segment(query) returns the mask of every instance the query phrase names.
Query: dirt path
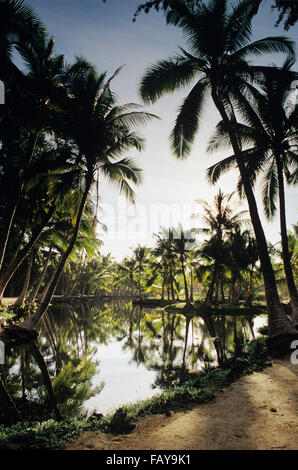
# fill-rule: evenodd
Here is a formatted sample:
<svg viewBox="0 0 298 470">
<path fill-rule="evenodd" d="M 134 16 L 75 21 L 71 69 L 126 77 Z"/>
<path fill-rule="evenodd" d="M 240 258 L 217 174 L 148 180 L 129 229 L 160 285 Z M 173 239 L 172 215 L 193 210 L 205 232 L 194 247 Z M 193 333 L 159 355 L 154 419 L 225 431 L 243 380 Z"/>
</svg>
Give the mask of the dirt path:
<svg viewBox="0 0 298 470">
<path fill-rule="evenodd" d="M 206 404 L 196 406 L 190 411 L 177 413 L 169 418 L 161 415 L 147 418 L 139 421 L 134 432 L 126 436 L 115 436 L 101 433 L 97 435 L 91 432 L 85 433 L 67 449 L 86 449 L 165 450 L 180 450 L 207 450 L 298 449 L 298 366 L 293 366 L 284 361 L 278 361 L 262 372 L 256 373 L 243 377 L 221 392 L 217 392 L 216 399 Z"/>
</svg>

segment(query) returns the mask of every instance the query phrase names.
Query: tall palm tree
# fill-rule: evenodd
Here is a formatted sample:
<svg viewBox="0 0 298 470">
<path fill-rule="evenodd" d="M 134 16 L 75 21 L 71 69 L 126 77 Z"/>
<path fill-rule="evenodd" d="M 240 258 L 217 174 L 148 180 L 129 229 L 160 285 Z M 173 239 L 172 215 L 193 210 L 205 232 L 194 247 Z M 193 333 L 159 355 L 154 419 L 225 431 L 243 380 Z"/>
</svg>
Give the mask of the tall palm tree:
<svg viewBox="0 0 298 470">
<path fill-rule="evenodd" d="M 226 244 L 226 237 L 229 232 L 240 224 L 244 222 L 242 218 L 248 211 L 243 211 L 235 212 L 231 204 L 231 201 L 235 193 L 225 194 L 219 189 L 218 193 L 215 196 L 213 206 L 210 206 L 206 201 L 198 200 L 198 201 L 204 209 L 203 220 L 207 227 L 201 230 L 207 233 L 211 234 L 211 239 L 206 242 L 202 252 L 202 255 L 207 258 L 214 261 L 212 277 L 208 291 L 204 303 L 211 304 L 213 300 L 214 289 L 216 285 L 216 294 L 215 298 L 218 298 L 219 283 L 223 292 L 223 282 L 224 266 L 228 256 Z M 193 217 L 199 216 L 199 214 L 194 214 Z"/>
<path fill-rule="evenodd" d="M 293 311 L 294 324 L 298 329 L 298 295 L 291 267 L 287 233 L 284 179 L 289 183 L 297 183 L 298 155 L 297 150 L 298 138 L 297 117 L 298 105 L 289 108 L 288 103 L 289 91 L 293 77 L 293 73 L 288 73 L 293 61 L 286 61 L 282 70 L 270 70 L 257 82 L 262 91 L 252 103 L 243 96 L 240 105 L 248 124 L 238 124 L 237 131 L 244 144 L 249 145 L 245 152 L 248 158 L 247 165 L 250 169 L 252 182 L 256 179 L 256 174 L 263 173 L 263 203 L 267 219 L 271 220 L 276 213 L 276 202 L 278 198 L 282 249 L 282 254 L 285 273 Z M 236 163 L 236 157 L 232 155 L 208 169 L 208 175 L 212 183 L 216 182 L 223 171 Z M 217 131 L 211 139 L 209 150 L 217 149 L 222 145 L 226 146 L 228 134 L 225 130 L 223 122 L 217 125 Z"/>
<path fill-rule="evenodd" d="M 30 224 L 25 220 L 25 228 L 18 241 L 14 255 L 13 254 L 0 272 L 0 302 L 2 300 L 6 286 L 20 265 L 37 242 L 43 231 L 47 231 L 51 224 L 52 216 L 63 201 L 66 193 L 75 187 L 80 177 L 80 170 L 74 164 L 71 152 L 60 147 L 47 149 L 47 144 L 43 142 L 42 149 L 38 149 L 36 160 L 30 167 L 30 172 L 24 179 L 24 193 L 21 199 L 23 205 L 18 208 L 17 216 L 20 217 L 25 209 L 29 212 Z M 11 233 L 10 240 L 15 237 L 16 233 Z M 28 201 L 32 204 L 32 208 L 28 209 Z M 0 178 L 5 180 L 6 172 Z M 4 163 L 7 155 L 6 154 L 3 159 Z M 31 193 L 34 194 L 31 200 Z M 6 192 L 4 188 L 4 196 Z"/>
<path fill-rule="evenodd" d="M 135 260 L 138 271 L 138 282 L 139 298 L 142 299 L 142 288 L 141 284 L 144 268 L 148 261 L 149 249 L 144 246 L 138 245 L 134 250 L 133 255 L 134 253 L 134 260 Z"/>
<path fill-rule="evenodd" d="M 118 265 L 118 269 L 120 273 L 126 277 L 127 276 L 129 280 L 130 292 L 131 297 L 133 298 L 135 280 L 134 282 L 134 274 L 137 270 L 137 266 L 136 259 L 132 258 L 124 258 L 120 264 Z"/>
<path fill-rule="evenodd" d="M 183 230 L 182 226 L 178 226 L 176 229 L 172 229 L 173 237 L 172 243 L 173 251 L 178 258 L 180 262 L 181 266 L 181 270 L 184 284 L 185 300 L 187 304 L 190 303 L 189 289 L 188 286 L 186 274 L 187 263 L 189 252 L 190 244 L 194 243 L 191 232 L 187 232 Z"/>
<path fill-rule="evenodd" d="M 54 278 L 48 291 L 36 314 L 21 324 L 24 329 L 34 329 L 47 310 L 66 262 L 76 243 L 83 214 L 88 197 L 94 181 L 94 176 L 98 170 L 112 182 L 119 186 L 120 190 L 132 201 L 134 201 L 134 191 L 130 184 L 138 185 L 141 180 L 141 171 L 131 159 L 121 157 L 122 153 L 132 148 L 141 151 L 143 147 L 143 140 L 134 129 L 139 125 L 147 122 L 154 116 L 140 111 L 136 112 L 130 110 L 137 105 L 130 105 L 118 106 L 115 95 L 111 92 L 110 83 L 119 70 L 107 81 L 105 73 L 98 75 L 93 66 L 69 74 L 68 80 L 65 84 L 67 91 L 67 99 L 65 103 L 66 117 L 63 133 L 73 139 L 77 147 L 77 159 L 76 163 L 82 167 L 83 185 L 81 199 L 76 217 L 76 221 L 67 248 L 61 256 Z"/>
<path fill-rule="evenodd" d="M 155 235 L 157 239 L 156 243 L 156 247 L 154 252 L 156 256 L 160 259 L 162 264 L 164 268 L 164 274 L 165 274 L 163 287 L 165 288 L 167 279 L 170 289 L 171 299 L 174 300 L 175 298 L 174 290 L 176 263 L 176 254 L 173 248 L 174 233 L 172 228 L 167 228 L 169 229 L 162 228 L 160 233 Z"/>
<path fill-rule="evenodd" d="M 180 27 L 186 36 L 190 52 L 184 51 L 180 54 L 160 62 L 150 67 L 141 80 L 140 93 L 145 102 L 154 102 L 166 93 L 171 92 L 196 80 L 195 84 L 181 106 L 177 119 L 170 138 L 175 155 L 181 158 L 188 156 L 199 125 L 206 98 L 211 95 L 213 101 L 227 128 L 243 184 L 255 233 L 264 278 L 267 306 L 269 317 L 269 331 L 271 337 L 278 337 L 294 331 L 281 305 L 276 286 L 275 278 L 251 183 L 249 172 L 242 154 L 241 142 L 235 130 L 236 115 L 234 105 L 238 97 L 251 91 L 251 81 L 262 74 L 265 68 L 261 66 L 252 66 L 247 62 L 250 57 L 265 53 L 277 52 L 294 53 L 292 42 L 284 37 L 269 37 L 250 43 L 251 35 L 251 20 L 255 5 L 252 1 L 242 1 L 229 9 L 227 0 L 211 0 L 207 5 L 199 3 L 188 5 L 182 0 L 174 0 L 166 13 L 166 22 Z"/>
<path fill-rule="evenodd" d="M 30 167 L 38 146 L 38 140 L 42 132 L 51 132 L 55 130 L 55 120 L 57 120 L 57 103 L 61 104 L 61 100 L 64 95 L 64 89 L 61 85 L 61 80 L 64 70 L 64 56 L 54 54 L 54 37 L 48 38 L 45 33 L 36 35 L 29 40 L 16 44 L 16 48 L 24 61 L 26 71 L 20 72 L 18 80 L 8 86 L 7 106 L 4 110 L 0 128 L 2 143 L 2 150 L 10 159 L 14 160 L 16 152 L 18 156 L 18 167 L 17 178 L 14 174 L 15 187 L 7 206 L 6 222 L 1 236 L 0 249 L 0 270 L 4 260 L 13 222 L 24 190 L 26 176 L 30 173 Z M 14 145 L 20 137 L 23 133 L 24 147 L 16 149 Z"/>
</svg>

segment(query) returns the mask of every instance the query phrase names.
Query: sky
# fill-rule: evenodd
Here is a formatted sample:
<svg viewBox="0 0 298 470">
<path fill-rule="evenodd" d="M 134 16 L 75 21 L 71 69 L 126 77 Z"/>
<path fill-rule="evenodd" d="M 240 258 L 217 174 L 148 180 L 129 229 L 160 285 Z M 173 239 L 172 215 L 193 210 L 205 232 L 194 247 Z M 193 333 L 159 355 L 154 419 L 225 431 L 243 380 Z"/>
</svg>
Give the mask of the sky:
<svg viewBox="0 0 298 470">
<path fill-rule="evenodd" d="M 127 203 L 116 187 L 104 179 L 100 180 L 101 208 L 98 219 L 107 226 L 109 232 L 99 235 L 103 242 L 101 253 L 110 253 L 117 261 L 128 255 L 138 243 L 153 246 L 154 242 L 153 233 L 157 233 L 161 227 L 181 223 L 186 228 L 203 226 L 202 219 L 190 217 L 194 213 L 203 213 L 200 204 L 195 200 L 204 200 L 211 204 L 220 187 L 225 194 L 234 191 L 237 183 L 237 172 L 233 171 L 222 177 L 217 185 L 211 187 L 205 176 L 206 169 L 231 153 L 221 152 L 211 155 L 206 153 L 206 145 L 220 117 L 211 101 L 205 111 L 191 154 L 187 159 L 177 160 L 171 152 L 168 137 L 173 126 L 177 111 L 188 91 L 188 87 L 166 96 L 153 105 L 144 106 L 144 110 L 159 116 L 140 131 L 146 141 L 145 150 L 140 153 L 130 152 L 127 156 L 135 158 L 135 162 L 143 169 L 143 183 L 135 189 L 137 205 L 133 206 Z M 119 75 L 112 81 L 111 88 L 117 95 L 120 104 L 132 102 L 143 105 L 138 92 L 139 82 L 147 67 L 178 52 L 180 47 L 186 47 L 181 30 L 172 26 L 167 26 L 162 13 L 153 10 L 148 14 L 139 14 L 136 23 L 132 22 L 133 13 L 142 0 L 107 0 L 107 4 L 99 0 L 29 0 L 47 27 L 48 31 L 55 36 L 56 52 L 64 54 L 67 62 L 72 62 L 76 56 L 83 56 L 96 65 L 98 72 L 107 71 L 109 77 L 120 66 L 124 65 Z M 274 28 L 278 13 L 270 11 L 273 0 L 263 0 L 259 13 L 253 21 L 253 40 L 274 35 L 287 35 L 297 42 L 297 26 L 284 33 L 282 26 Z M 261 218 L 267 239 L 274 243 L 280 239 L 278 216 L 269 224 L 264 218 L 261 203 L 261 181 L 255 190 Z M 288 230 L 297 220 L 297 189 L 288 187 L 286 191 L 286 199 Z M 272 55 L 262 59 L 262 64 L 281 63 L 281 56 Z M 248 209 L 244 202 L 241 209 Z"/>
</svg>

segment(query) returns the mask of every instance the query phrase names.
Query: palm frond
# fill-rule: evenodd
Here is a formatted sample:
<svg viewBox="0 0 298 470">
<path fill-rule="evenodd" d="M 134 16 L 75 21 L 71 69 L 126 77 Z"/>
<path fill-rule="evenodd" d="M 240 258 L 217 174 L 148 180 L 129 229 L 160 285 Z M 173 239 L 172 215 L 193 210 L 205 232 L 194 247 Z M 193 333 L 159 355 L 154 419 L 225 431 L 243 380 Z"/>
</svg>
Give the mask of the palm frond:
<svg viewBox="0 0 298 470">
<path fill-rule="evenodd" d="M 145 103 L 153 103 L 166 94 L 174 91 L 182 86 L 186 86 L 196 76 L 196 71 L 190 61 L 184 57 L 180 56 L 176 56 L 161 61 L 147 69 L 140 83 L 139 92 Z"/>
<path fill-rule="evenodd" d="M 267 169 L 264 175 L 263 180 L 263 187 L 262 191 L 264 211 L 267 219 L 271 220 L 275 214 L 276 210 L 276 206 L 275 202 L 278 194 L 278 184 L 277 169 L 275 160 L 272 160 Z"/>
<path fill-rule="evenodd" d="M 152 119 L 160 119 L 158 116 L 150 113 L 144 112 L 138 112 L 135 111 L 131 112 L 119 115 L 117 118 L 123 125 L 129 127 L 127 128 L 134 127 L 138 127 L 141 125 L 145 125 L 149 123 Z"/>
<path fill-rule="evenodd" d="M 190 153 L 192 144 L 199 126 L 200 119 L 208 89 L 208 84 L 206 80 L 199 80 L 192 89 L 184 101 L 179 111 L 174 128 L 170 136 L 171 145 L 175 155 L 179 158 L 184 158 Z"/>
<path fill-rule="evenodd" d="M 212 184 L 216 184 L 216 183 L 221 176 L 232 168 L 237 166 L 237 162 L 236 157 L 233 155 L 228 157 L 213 165 L 206 170 L 206 174 L 208 181 Z"/>
<path fill-rule="evenodd" d="M 245 46 L 233 54 L 234 60 L 244 59 L 251 55 L 260 55 L 272 53 L 285 53 L 291 56 L 295 56 L 295 47 L 294 42 L 287 37 L 283 36 L 271 36 L 258 40 Z"/>
</svg>

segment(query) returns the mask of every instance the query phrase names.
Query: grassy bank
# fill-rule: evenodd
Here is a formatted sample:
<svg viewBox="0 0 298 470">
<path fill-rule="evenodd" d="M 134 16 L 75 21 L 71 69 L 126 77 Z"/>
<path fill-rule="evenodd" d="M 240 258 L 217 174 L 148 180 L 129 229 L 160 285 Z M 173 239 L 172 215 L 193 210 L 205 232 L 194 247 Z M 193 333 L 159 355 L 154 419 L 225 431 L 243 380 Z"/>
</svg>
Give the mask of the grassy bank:
<svg viewBox="0 0 298 470">
<path fill-rule="evenodd" d="M 261 370 L 269 364 L 269 352 L 267 346 L 267 339 L 264 335 L 246 345 L 245 350 L 241 357 L 227 360 L 224 369 L 212 369 L 208 368 L 194 375 L 185 378 L 185 382 L 181 385 L 169 388 L 162 393 L 151 398 L 131 404 L 122 406 L 122 413 L 125 417 L 126 424 L 136 421 L 148 415 L 161 414 L 185 409 L 194 404 L 205 403 L 213 399 L 217 390 L 227 386 L 242 375 Z M 89 418 L 85 417 L 66 419 L 59 423 L 52 419 L 42 422 L 31 422 L 19 423 L 9 427 L 0 425 L 0 449 L 11 448 L 62 448 L 81 434 L 86 431 L 116 432 L 113 426 L 114 414 L 110 413 L 105 416 L 94 415 Z"/>
</svg>

